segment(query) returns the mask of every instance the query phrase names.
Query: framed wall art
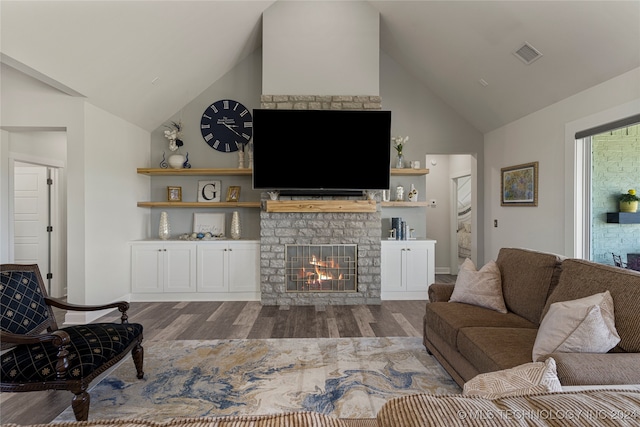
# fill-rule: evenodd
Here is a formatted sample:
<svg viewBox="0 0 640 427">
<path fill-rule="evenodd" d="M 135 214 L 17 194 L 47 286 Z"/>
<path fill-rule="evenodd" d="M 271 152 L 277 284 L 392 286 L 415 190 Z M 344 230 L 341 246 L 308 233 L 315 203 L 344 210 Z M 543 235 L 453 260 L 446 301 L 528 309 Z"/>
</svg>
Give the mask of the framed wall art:
<svg viewBox="0 0 640 427">
<path fill-rule="evenodd" d="M 178 202 L 182 201 L 182 188 L 178 186 L 168 186 L 167 189 L 167 200 L 171 202 Z"/>
<path fill-rule="evenodd" d="M 507 167 L 501 169 L 501 206 L 537 206 L 538 202 L 538 161 L 530 163 Z"/>
<path fill-rule="evenodd" d="M 230 186 L 228 189 L 226 201 L 229 202 L 238 202 L 239 200 L 241 187 L 239 186 Z"/>
<path fill-rule="evenodd" d="M 221 198 L 221 181 L 217 180 L 202 180 L 198 182 L 198 202 L 220 202 Z"/>
</svg>

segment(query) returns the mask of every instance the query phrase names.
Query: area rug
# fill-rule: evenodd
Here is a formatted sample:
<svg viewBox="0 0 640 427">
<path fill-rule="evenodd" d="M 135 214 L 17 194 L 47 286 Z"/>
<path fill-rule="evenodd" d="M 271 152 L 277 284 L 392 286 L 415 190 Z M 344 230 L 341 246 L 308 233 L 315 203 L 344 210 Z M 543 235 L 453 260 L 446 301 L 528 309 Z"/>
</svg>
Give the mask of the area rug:
<svg viewBox="0 0 640 427">
<path fill-rule="evenodd" d="M 461 393 L 460 389 L 434 358 L 428 355 L 419 337 L 396 338 L 285 339 L 152 342 L 145 345 L 144 379 L 137 380 L 132 360 L 127 358 L 91 390 L 90 419 L 137 418 L 159 421 L 180 417 L 265 414 L 306 410 L 342 418 L 373 418 L 386 400 L 399 395 L 428 392 L 436 394 Z M 54 422 L 74 421 L 73 411 L 68 407 Z"/>
</svg>

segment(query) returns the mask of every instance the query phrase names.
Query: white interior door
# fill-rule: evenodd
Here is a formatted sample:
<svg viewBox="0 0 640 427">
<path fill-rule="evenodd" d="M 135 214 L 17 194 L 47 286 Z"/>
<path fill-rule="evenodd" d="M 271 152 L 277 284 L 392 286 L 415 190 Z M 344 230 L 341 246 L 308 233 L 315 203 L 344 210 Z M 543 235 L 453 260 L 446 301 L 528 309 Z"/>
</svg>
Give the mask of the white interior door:
<svg viewBox="0 0 640 427">
<path fill-rule="evenodd" d="M 49 271 L 49 245 L 47 228 L 49 224 L 49 208 L 47 180 L 47 168 L 42 166 L 20 166 L 16 165 L 14 172 L 14 262 L 20 264 L 38 264 L 44 279 Z"/>
</svg>

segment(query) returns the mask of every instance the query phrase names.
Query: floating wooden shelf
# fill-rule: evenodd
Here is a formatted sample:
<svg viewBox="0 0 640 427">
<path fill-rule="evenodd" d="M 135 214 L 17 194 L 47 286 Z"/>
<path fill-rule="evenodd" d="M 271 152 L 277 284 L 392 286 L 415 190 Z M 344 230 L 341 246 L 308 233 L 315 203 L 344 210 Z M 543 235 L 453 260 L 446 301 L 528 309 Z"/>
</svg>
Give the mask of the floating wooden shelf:
<svg viewBox="0 0 640 427">
<path fill-rule="evenodd" d="M 154 202 L 148 201 L 146 202 L 138 202 L 137 207 L 148 207 L 152 208 L 156 207 L 171 208 L 241 208 L 260 208 L 260 201 L 252 202 L 171 202 L 167 201 L 159 202 Z"/>
<path fill-rule="evenodd" d="M 376 212 L 376 200 L 267 200 L 265 203 L 265 212 L 347 212 L 351 213 L 368 212 Z"/>
<path fill-rule="evenodd" d="M 640 224 L 640 212 L 633 213 L 629 212 L 616 212 L 612 213 L 607 213 L 607 223 L 633 224 Z"/>
<path fill-rule="evenodd" d="M 168 176 L 181 176 L 210 175 L 225 175 L 229 176 L 234 175 L 248 176 L 252 175 L 252 169 L 244 168 L 197 168 L 183 169 L 161 168 L 137 168 L 137 173 L 152 176 L 159 176 L 163 175 Z M 391 175 L 404 176 L 417 176 L 429 174 L 429 169 L 395 168 L 391 168 Z"/>
<path fill-rule="evenodd" d="M 388 202 L 381 202 L 381 206 L 384 207 L 424 207 L 428 206 L 428 202 L 426 201 L 419 201 L 415 202 L 405 201 L 390 201 Z"/>
<path fill-rule="evenodd" d="M 215 175 L 222 175 L 231 176 L 233 175 L 252 176 L 252 169 L 228 168 L 192 168 L 188 169 L 154 168 L 138 168 L 136 173 L 152 176 L 194 176 L 198 175 L 202 176 Z"/>
<path fill-rule="evenodd" d="M 424 169 L 402 168 L 392 168 L 390 173 L 391 175 L 404 176 L 416 176 L 425 175 L 429 173 L 429 169 Z"/>
</svg>

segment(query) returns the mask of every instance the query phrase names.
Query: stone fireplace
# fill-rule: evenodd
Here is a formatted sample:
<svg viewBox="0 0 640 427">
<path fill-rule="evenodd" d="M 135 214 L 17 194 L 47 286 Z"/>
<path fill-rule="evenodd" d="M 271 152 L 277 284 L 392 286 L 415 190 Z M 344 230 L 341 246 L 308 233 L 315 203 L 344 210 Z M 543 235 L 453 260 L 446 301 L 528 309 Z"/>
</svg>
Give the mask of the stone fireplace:
<svg viewBox="0 0 640 427">
<path fill-rule="evenodd" d="M 261 211 L 261 257 L 260 264 L 261 286 L 261 301 L 263 305 L 279 305 L 283 306 L 298 305 L 335 305 L 380 304 L 381 213 L 378 206 L 378 211 L 371 213 L 351 213 L 329 212 L 325 213 L 287 212 L 271 212 Z M 287 249 L 293 245 L 352 245 L 357 247 L 354 265 L 355 273 L 355 283 L 352 289 L 340 288 L 347 282 L 343 280 L 335 280 L 336 289 L 320 289 L 317 282 L 311 286 L 298 283 L 305 289 L 293 292 L 289 278 L 292 273 L 291 265 L 286 261 Z"/>
<path fill-rule="evenodd" d="M 297 212 L 270 212 L 263 208 L 260 214 L 261 246 L 260 272 L 261 276 L 261 301 L 263 305 L 289 306 L 294 305 L 337 305 L 380 304 L 381 280 L 380 276 L 382 227 L 380 205 L 376 204 L 375 212 L 317 212 L 301 210 Z M 288 109 L 328 109 L 381 110 L 381 100 L 379 96 L 340 96 L 262 95 L 261 108 Z M 364 197 L 332 196 L 307 197 L 296 196 L 281 196 L 280 200 L 362 200 Z M 293 246 L 298 246 L 294 257 L 309 258 L 292 261 L 290 257 Z M 269 200 L 267 193 L 262 193 L 262 206 Z M 353 248 L 349 255 L 343 251 L 346 247 Z M 333 246 L 334 253 L 322 252 Z M 317 270 L 314 261 L 324 264 Z M 325 273 L 334 277 L 328 281 Z M 339 261 L 341 268 L 333 263 Z M 306 264 L 297 266 L 296 262 Z M 316 261 L 312 260 L 315 252 Z M 299 270 L 304 266 L 304 273 Z"/>
</svg>

